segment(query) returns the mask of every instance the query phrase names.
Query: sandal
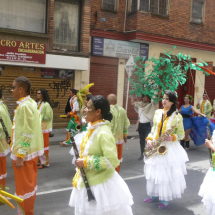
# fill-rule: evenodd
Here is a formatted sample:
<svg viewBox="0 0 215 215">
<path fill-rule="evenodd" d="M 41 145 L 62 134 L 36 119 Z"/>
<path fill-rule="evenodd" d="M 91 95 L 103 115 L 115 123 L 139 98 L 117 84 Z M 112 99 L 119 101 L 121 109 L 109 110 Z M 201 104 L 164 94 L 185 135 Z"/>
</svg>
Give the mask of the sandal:
<svg viewBox="0 0 215 215">
<path fill-rule="evenodd" d="M 158 207 L 158 209 L 164 209 L 168 207 L 168 201 L 161 201 Z"/>
<path fill-rule="evenodd" d="M 62 142 L 60 142 L 60 146 L 61 145 L 65 147 L 68 147 L 69 145 Z"/>
<path fill-rule="evenodd" d="M 158 202 L 159 200 L 159 198 L 157 197 L 148 197 L 150 198 L 146 198 L 144 201 L 144 202 L 149 203 Z"/>
<path fill-rule="evenodd" d="M 37 169 L 41 169 L 48 168 L 48 166 L 42 165 L 41 165 L 37 167 Z"/>
</svg>

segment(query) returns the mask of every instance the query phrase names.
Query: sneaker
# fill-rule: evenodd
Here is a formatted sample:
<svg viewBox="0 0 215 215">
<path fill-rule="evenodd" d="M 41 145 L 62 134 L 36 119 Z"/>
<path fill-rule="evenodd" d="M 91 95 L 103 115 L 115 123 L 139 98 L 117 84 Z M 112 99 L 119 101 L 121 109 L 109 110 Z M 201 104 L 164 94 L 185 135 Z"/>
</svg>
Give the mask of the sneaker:
<svg viewBox="0 0 215 215">
<path fill-rule="evenodd" d="M 150 198 L 146 198 L 144 201 L 144 202 L 149 203 L 158 202 L 159 200 L 159 198 L 157 197 L 148 197 Z"/>
<path fill-rule="evenodd" d="M 164 209 L 168 207 L 168 202 L 166 201 L 161 201 L 158 207 L 158 209 Z"/>
<path fill-rule="evenodd" d="M 190 149 L 185 147 L 185 151 L 190 151 L 188 150 Z"/>
</svg>

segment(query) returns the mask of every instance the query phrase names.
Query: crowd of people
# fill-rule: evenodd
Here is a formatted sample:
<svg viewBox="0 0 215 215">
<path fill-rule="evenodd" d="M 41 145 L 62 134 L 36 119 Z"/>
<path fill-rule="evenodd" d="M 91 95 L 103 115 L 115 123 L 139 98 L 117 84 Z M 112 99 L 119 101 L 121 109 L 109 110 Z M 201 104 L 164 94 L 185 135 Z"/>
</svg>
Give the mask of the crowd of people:
<svg viewBox="0 0 215 215">
<path fill-rule="evenodd" d="M 117 104 L 117 95 L 111 94 L 106 97 L 99 95 L 91 95 L 87 90 L 84 95 L 83 102 L 80 102 L 80 93 L 72 88 L 69 93 L 70 97 L 65 108 L 66 117 L 70 119 L 67 128 L 67 138 L 59 144 L 66 147 L 72 144 L 70 135 L 72 134 L 78 149 L 79 157 L 76 157 L 75 149 L 71 147 L 70 154 L 74 156 L 72 162 L 77 168 L 72 183 L 74 188 L 69 201 L 69 206 L 75 208 L 75 214 L 113 215 L 114 214 L 129 215 L 133 214 L 132 209 L 133 197 L 127 185 L 119 174 L 122 161 L 123 144 L 127 142 L 127 136 L 130 123 L 125 110 Z M 189 95 L 184 96 L 184 105 L 177 109 L 177 97 L 173 91 L 165 90 L 162 100 L 163 109 L 158 109 L 156 105 L 147 94 L 142 96 L 142 101 L 138 101 L 132 96 L 131 103 L 138 114 L 137 130 L 140 137 L 140 155 L 139 160 L 144 160 L 144 172 L 147 183 L 146 188 L 148 196 L 144 201 L 147 203 L 160 202 L 158 208 L 165 209 L 174 198 L 180 198 L 186 188 L 186 183 L 184 175 L 187 175 L 185 162 L 189 161 L 187 151 L 189 147 L 189 136 L 192 132 L 193 127 L 198 127 L 194 118 L 211 120 L 213 125 L 215 117 L 209 118 L 214 111 L 206 94 L 203 95 L 203 100 L 195 107 L 191 105 L 193 98 Z M 48 91 L 44 89 L 37 90 L 37 102 L 30 98 L 31 82 L 25 77 L 17 77 L 12 84 L 12 97 L 18 100 L 12 123 L 5 103 L 0 99 L 0 189 L 5 190 L 5 186 L 7 173 L 6 168 L 6 156 L 10 151 L 14 171 L 16 190 L 16 195 L 24 200 L 23 203 L 18 203 L 18 214 L 34 215 L 34 206 L 37 188 L 37 169 L 49 168 L 49 134 L 52 130 L 53 118 L 53 111 L 51 107 Z M 211 166 L 201 186 L 199 193 L 202 198 L 207 210 L 211 214 L 215 214 L 214 189 L 207 189 L 212 183 L 215 172 Z M 213 132 L 212 139 L 204 141 L 206 146 L 213 152 L 215 151 L 215 133 Z M 89 189 L 96 201 L 88 201 Z M 161 152 L 154 147 L 165 145 L 165 150 Z M 192 117 L 193 113 L 197 113 L 200 117 Z M 146 151 L 151 152 L 149 158 Z"/>
</svg>

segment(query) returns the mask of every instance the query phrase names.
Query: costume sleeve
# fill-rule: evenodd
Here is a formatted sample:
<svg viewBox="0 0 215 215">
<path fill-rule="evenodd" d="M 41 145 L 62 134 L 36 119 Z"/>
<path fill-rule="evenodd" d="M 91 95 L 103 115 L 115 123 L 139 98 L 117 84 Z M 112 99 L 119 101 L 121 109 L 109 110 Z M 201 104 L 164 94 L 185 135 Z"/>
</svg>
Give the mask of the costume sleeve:
<svg viewBox="0 0 215 215">
<path fill-rule="evenodd" d="M 1 122 L 0 124 L 0 142 L 3 138 L 4 140 L 5 134 L 4 136 L 4 132 Z M 4 123 L 4 119 L 3 114 L 0 110 L 0 115 L 2 118 L 2 119 Z"/>
<path fill-rule="evenodd" d="M 130 125 L 130 122 L 127 116 L 126 112 L 124 112 L 124 116 L 125 120 L 124 121 L 123 134 L 125 136 L 127 136 L 128 132 L 128 129 Z"/>
<path fill-rule="evenodd" d="M 50 103 L 45 103 L 45 112 L 44 112 L 42 117 L 42 121 L 52 121 L 53 119 L 53 111 L 50 105 L 48 104 Z"/>
<path fill-rule="evenodd" d="M 100 146 L 102 150 L 103 154 L 103 156 L 94 155 L 90 156 L 87 156 L 84 160 L 84 164 L 85 168 L 89 169 L 93 169 L 96 171 L 104 169 L 115 168 L 119 165 L 120 162 L 119 161 L 117 157 L 117 153 L 115 141 L 114 137 L 110 134 L 106 132 L 101 132 L 100 136 L 98 138 L 99 143 L 100 141 Z"/>
<path fill-rule="evenodd" d="M 21 129 L 22 132 L 21 133 L 22 135 L 21 140 L 19 144 L 19 148 L 18 150 L 17 157 L 19 157 L 24 158 L 26 154 L 31 146 L 32 139 L 34 138 L 34 130 L 33 132 L 34 124 L 34 111 L 30 106 L 24 105 L 23 106 L 19 108 L 21 108 L 20 112 L 21 118 L 23 121 L 23 126 Z"/>
<path fill-rule="evenodd" d="M 134 105 L 134 109 L 138 114 L 139 116 L 139 106 L 140 102 L 135 102 Z"/>
<path fill-rule="evenodd" d="M 208 100 L 207 109 L 204 114 L 206 115 L 210 113 L 211 113 L 212 109 L 212 108 L 211 104 Z"/>
<path fill-rule="evenodd" d="M 183 119 L 181 115 L 182 114 L 178 114 L 179 116 L 179 120 L 180 120 L 178 125 L 174 131 L 174 133 L 170 135 L 174 138 L 172 142 L 178 141 L 184 138 L 185 135 L 183 123 Z"/>
<path fill-rule="evenodd" d="M 73 103 L 73 107 L 72 112 L 78 112 L 79 110 L 79 104 L 76 98 Z"/>
<path fill-rule="evenodd" d="M 146 139 L 146 142 L 148 140 L 152 140 L 153 142 L 154 133 L 157 125 L 156 118 L 156 111 L 153 119 L 153 126 L 150 133 L 149 134 Z"/>
<path fill-rule="evenodd" d="M 110 112 L 111 112 L 113 117 L 110 124 L 111 130 L 113 135 L 115 135 L 116 131 L 117 124 L 116 119 L 117 118 L 116 114 L 116 110 L 114 106 L 110 106 Z"/>
</svg>

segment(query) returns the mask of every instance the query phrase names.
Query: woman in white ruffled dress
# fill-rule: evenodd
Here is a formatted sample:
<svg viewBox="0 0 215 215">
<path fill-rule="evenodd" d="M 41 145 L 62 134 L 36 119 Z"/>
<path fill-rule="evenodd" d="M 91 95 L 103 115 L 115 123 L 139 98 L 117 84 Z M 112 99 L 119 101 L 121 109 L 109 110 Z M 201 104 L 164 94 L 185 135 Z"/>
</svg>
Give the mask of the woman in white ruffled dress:
<svg viewBox="0 0 215 215">
<path fill-rule="evenodd" d="M 81 118 L 82 126 L 81 131 L 77 133 L 74 137 L 75 142 L 77 146 L 79 153 L 80 151 L 80 145 L 85 134 L 86 134 L 87 128 L 87 123 L 82 113 Z M 84 101 L 84 109 L 87 105 L 87 104 L 92 97 L 92 95 L 88 94 L 90 95 L 86 95 L 86 97 Z M 69 153 L 73 156 L 72 163 L 73 164 L 75 165 L 75 160 L 76 160 L 74 152 L 73 147 L 72 147 Z"/>
<path fill-rule="evenodd" d="M 112 118 L 112 114 L 110 112 L 110 106 L 107 99 L 102 96 L 93 96 L 91 100 L 89 101 L 85 110 L 87 114 L 85 118 L 88 123 L 88 129 L 80 146 L 80 158 L 75 161 L 77 167 L 76 174 L 73 179 L 73 190 L 71 194 L 69 205 L 75 208 L 75 215 L 133 215 L 131 206 L 133 203 L 133 198 L 128 187 L 124 181 L 115 170 L 115 169 L 119 164 L 116 147 L 115 140 L 112 134 L 110 126 L 110 122 Z M 88 201 L 87 191 L 84 185 L 79 168 L 83 167 L 91 190 L 96 200 Z"/>
<path fill-rule="evenodd" d="M 208 214 L 215 215 L 215 168 L 211 166 L 208 171 L 201 185 L 200 190 L 198 195 L 202 197 L 203 198 L 202 201 L 204 204 L 206 208 L 206 211 Z M 205 145 L 213 152 L 215 152 L 215 130 L 213 131 L 212 140 L 206 140 Z M 213 161 L 213 166 L 215 166 L 214 162 Z"/>
<path fill-rule="evenodd" d="M 157 202 L 160 201 L 158 208 L 163 209 L 167 207 L 169 203 L 168 202 L 174 198 L 181 198 L 181 194 L 183 193 L 186 188 L 186 183 L 184 175 L 187 175 L 185 162 L 189 160 L 186 151 L 182 147 L 178 141 L 184 137 L 183 119 L 179 112 L 177 115 L 176 109 L 177 99 L 175 93 L 171 91 L 166 90 L 163 97 L 162 103 L 164 108 L 156 110 L 153 122 L 153 127 L 150 133 L 146 139 L 148 148 L 152 148 L 152 141 L 155 141 L 160 135 L 165 133 L 169 129 L 179 121 L 178 125 L 169 136 L 165 136 L 162 143 L 167 146 L 168 150 L 165 155 L 161 155 L 157 154 L 150 158 L 144 158 L 145 165 L 144 166 L 144 172 L 147 182 L 147 187 L 146 187 L 149 198 L 143 200 L 147 203 Z"/>
</svg>

